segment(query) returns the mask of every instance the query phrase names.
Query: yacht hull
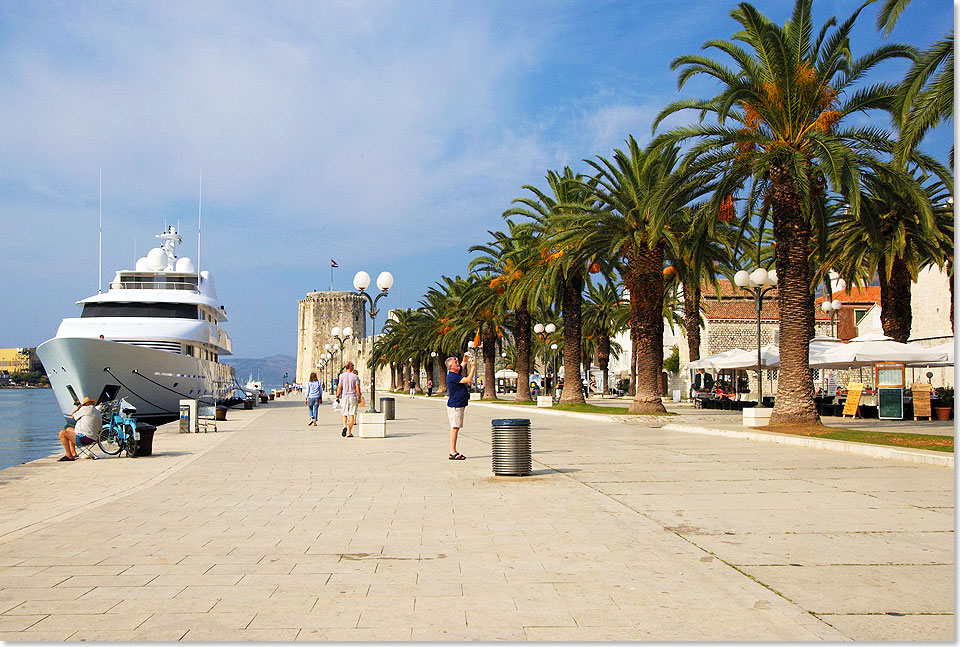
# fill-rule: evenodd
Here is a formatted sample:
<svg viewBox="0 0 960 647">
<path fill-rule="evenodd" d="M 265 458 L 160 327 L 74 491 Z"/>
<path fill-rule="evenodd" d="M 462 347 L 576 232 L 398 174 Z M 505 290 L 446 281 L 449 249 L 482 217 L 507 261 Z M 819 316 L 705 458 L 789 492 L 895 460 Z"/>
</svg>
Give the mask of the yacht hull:
<svg viewBox="0 0 960 647">
<path fill-rule="evenodd" d="M 233 368 L 225 364 L 180 354 L 98 339 L 58 337 L 42 343 L 37 349 L 37 354 L 46 371 L 60 408 L 66 417 L 75 410 L 74 396 L 96 398 L 107 384 L 121 387 L 119 395 L 125 398 L 137 408 L 136 417 L 143 420 L 160 421 L 175 419 L 179 414 L 179 400 L 184 399 L 225 400 L 235 388 Z"/>
</svg>

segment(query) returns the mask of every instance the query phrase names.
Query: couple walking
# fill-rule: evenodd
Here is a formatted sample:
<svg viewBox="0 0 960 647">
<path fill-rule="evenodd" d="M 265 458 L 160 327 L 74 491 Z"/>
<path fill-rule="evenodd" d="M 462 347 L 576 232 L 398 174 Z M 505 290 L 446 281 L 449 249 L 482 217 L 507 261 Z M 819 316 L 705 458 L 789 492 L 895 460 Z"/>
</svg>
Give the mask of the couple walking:
<svg viewBox="0 0 960 647">
<path fill-rule="evenodd" d="M 354 367 L 354 363 L 350 361 L 345 365 L 343 373 L 339 376 L 336 394 L 337 400 L 340 404 L 343 424 L 342 437 L 353 437 L 352 430 L 355 424 L 358 404 L 362 398 L 361 394 L 359 377 Z M 307 426 L 317 426 L 317 421 L 319 406 L 322 401 L 322 386 L 317 377 L 316 372 L 311 372 L 305 394 L 305 405 L 308 406 L 310 418 Z"/>
</svg>

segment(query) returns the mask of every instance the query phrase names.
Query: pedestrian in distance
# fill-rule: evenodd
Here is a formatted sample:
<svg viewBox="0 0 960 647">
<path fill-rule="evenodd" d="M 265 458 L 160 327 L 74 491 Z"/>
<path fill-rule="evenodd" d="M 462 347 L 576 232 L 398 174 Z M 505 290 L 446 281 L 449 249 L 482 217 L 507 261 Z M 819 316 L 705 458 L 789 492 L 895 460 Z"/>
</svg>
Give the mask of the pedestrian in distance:
<svg viewBox="0 0 960 647">
<path fill-rule="evenodd" d="M 446 382 L 448 394 L 447 408 L 449 424 L 451 428 L 450 435 L 450 460 L 465 460 L 465 456 L 457 451 L 457 439 L 459 430 L 463 425 L 464 412 L 470 397 L 468 385 L 472 383 L 475 375 L 476 365 L 472 355 L 466 353 L 463 358 L 463 363 L 467 364 L 469 368 L 467 376 L 461 376 L 461 362 L 455 357 L 446 358 L 445 364 L 447 371 Z"/>
<path fill-rule="evenodd" d="M 316 372 L 311 372 L 306 387 L 305 400 L 305 404 L 308 408 L 310 419 L 307 426 L 317 426 L 317 421 L 319 406 L 322 401 L 322 386 L 317 377 Z"/>
<path fill-rule="evenodd" d="M 343 426 L 341 435 L 345 437 L 353 437 L 352 430 L 355 424 L 358 405 L 361 394 L 359 376 L 353 371 L 354 365 L 350 360 L 345 366 L 344 370 L 338 378 L 337 397 L 341 404 L 341 410 Z"/>
<path fill-rule="evenodd" d="M 409 393 L 411 396 L 415 395 L 416 385 L 415 379 L 411 379 L 408 384 L 409 389 Z"/>
<path fill-rule="evenodd" d="M 76 460 L 78 456 L 76 449 L 77 445 L 85 446 L 97 443 L 103 422 L 101 411 L 95 406 L 95 402 L 92 398 L 84 397 L 75 410 L 59 434 L 59 439 L 65 450 L 65 455 L 58 460 L 62 462 Z"/>
<path fill-rule="evenodd" d="M 433 384 L 432 378 L 427 380 L 427 393 L 428 397 L 432 396 Z"/>
</svg>

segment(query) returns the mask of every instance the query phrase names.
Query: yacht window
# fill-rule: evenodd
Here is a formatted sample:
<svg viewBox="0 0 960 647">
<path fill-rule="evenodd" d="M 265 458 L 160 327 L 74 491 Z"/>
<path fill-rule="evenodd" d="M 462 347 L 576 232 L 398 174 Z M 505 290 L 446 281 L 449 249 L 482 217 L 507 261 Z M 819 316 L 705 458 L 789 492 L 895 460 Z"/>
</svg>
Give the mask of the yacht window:
<svg viewBox="0 0 960 647">
<path fill-rule="evenodd" d="M 161 303 L 88 303 L 83 306 L 81 318 L 96 317 L 140 317 L 197 319 L 197 306 L 193 304 Z"/>
</svg>

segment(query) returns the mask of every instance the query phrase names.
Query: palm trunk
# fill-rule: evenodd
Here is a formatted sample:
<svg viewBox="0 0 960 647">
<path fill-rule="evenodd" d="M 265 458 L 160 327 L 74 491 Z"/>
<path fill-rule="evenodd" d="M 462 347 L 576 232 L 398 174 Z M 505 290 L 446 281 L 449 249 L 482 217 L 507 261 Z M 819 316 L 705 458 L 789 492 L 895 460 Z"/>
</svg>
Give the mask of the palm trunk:
<svg viewBox="0 0 960 647">
<path fill-rule="evenodd" d="M 664 259 L 663 248 L 649 249 L 642 243 L 638 249 L 628 249 L 624 280 L 630 292 L 630 324 L 635 337 L 636 377 L 636 389 L 629 413 L 666 413 L 659 394 L 659 387 L 663 348 L 663 310 L 664 292 L 662 271 Z"/>
<path fill-rule="evenodd" d="M 605 333 L 598 334 L 597 349 L 598 365 L 602 371 L 603 380 L 602 393 L 604 395 L 608 394 L 608 375 L 610 352 L 610 337 Z"/>
<path fill-rule="evenodd" d="M 564 330 L 563 349 L 563 358 L 565 386 L 561 398 L 561 402 L 568 403 L 585 403 L 580 376 L 580 367 L 582 336 L 582 293 L 584 281 L 581 272 L 572 270 L 563 283 L 562 296 L 562 313 Z"/>
<path fill-rule="evenodd" d="M 497 337 L 495 325 L 491 322 L 487 322 L 483 325 L 482 340 L 482 349 L 484 364 L 484 380 L 483 399 L 497 399 L 496 389 L 495 366 L 497 354 Z"/>
<path fill-rule="evenodd" d="M 515 312 L 516 326 L 514 333 L 514 340 L 516 351 L 517 390 L 515 401 L 520 402 L 531 402 L 530 394 L 531 354 L 531 318 L 527 306 L 527 299 L 523 299 L 519 307 Z"/>
<path fill-rule="evenodd" d="M 636 363 L 637 351 L 636 330 L 631 323 L 630 332 L 630 375 L 628 393 L 631 398 L 636 394 L 636 375 L 637 365 Z"/>
<path fill-rule="evenodd" d="M 895 258 L 892 265 L 890 278 L 886 277 L 882 259 L 878 269 L 878 273 L 880 285 L 881 321 L 884 334 L 901 343 L 906 343 L 909 338 L 912 324 L 911 293 L 911 283 L 912 279 L 908 267 L 901 258 Z"/>
<path fill-rule="evenodd" d="M 700 326 L 700 315 L 701 287 L 698 280 L 695 287 L 688 281 L 683 283 L 684 297 L 684 322 L 688 347 L 689 361 L 694 361 L 700 358 L 701 331 Z"/>
<path fill-rule="evenodd" d="M 412 365 L 412 378 L 415 384 L 415 392 L 424 392 L 420 384 L 420 373 L 421 363 L 418 361 L 414 361 Z"/>
<path fill-rule="evenodd" d="M 396 380 L 397 375 L 396 368 L 395 364 L 391 363 L 389 364 L 391 379 L 391 383 L 390 390 L 395 391 L 397 387 Z"/>
<path fill-rule="evenodd" d="M 789 171 L 781 167 L 770 170 L 774 180 L 771 199 L 774 238 L 776 246 L 776 266 L 778 277 L 778 300 L 780 315 L 780 364 L 778 389 L 770 423 L 813 423 L 819 420 L 815 404 L 812 377 L 809 367 L 809 336 L 812 326 L 810 321 L 814 316 L 810 296 L 812 278 L 808 249 L 811 239 L 811 230 L 808 220 L 802 212 L 800 199 Z"/>
</svg>

